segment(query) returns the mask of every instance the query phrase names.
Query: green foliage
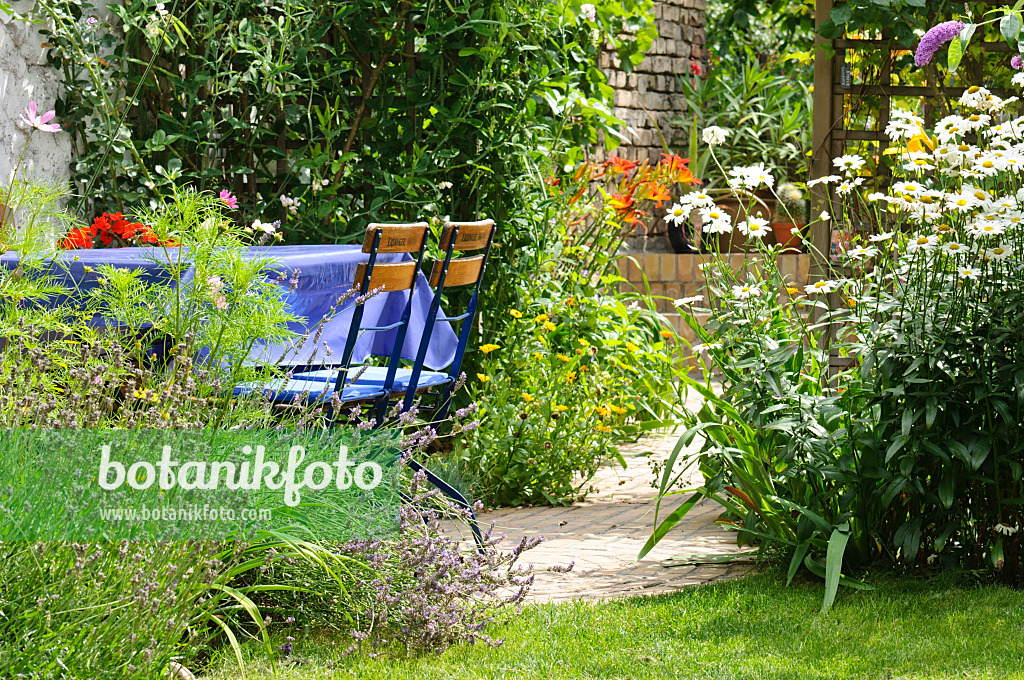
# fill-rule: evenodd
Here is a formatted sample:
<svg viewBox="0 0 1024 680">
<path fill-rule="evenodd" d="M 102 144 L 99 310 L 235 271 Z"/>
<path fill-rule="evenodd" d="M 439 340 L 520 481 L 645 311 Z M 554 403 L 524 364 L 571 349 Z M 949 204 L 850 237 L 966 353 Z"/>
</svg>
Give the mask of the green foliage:
<svg viewBox="0 0 1024 680">
<path fill-rule="evenodd" d="M 279 669 L 282 680 L 305 680 L 310 677 L 338 680 L 355 675 L 371 680 L 424 680 L 461 676 L 469 667 L 477 678 L 500 678 L 514 668 L 517 679 L 552 680 L 688 677 L 679 667 L 700 668 L 711 677 L 738 680 L 786 679 L 791 680 L 855 680 L 888 676 L 917 680 L 954 680 L 961 677 L 1020 679 L 1020 620 L 1024 612 L 1024 592 L 1000 586 L 980 586 L 952 579 L 876 580 L 877 591 L 841 599 L 826 616 L 814 612 L 821 595 L 821 584 L 802 582 L 783 588 L 780 574 L 769 572 L 712 584 L 686 587 L 673 593 L 602 600 L 561 602 L 530 606 L 504 629 L 506 643 L 499 649 L 456 647 L 443 654 L 410 659 L 393 656 L 373 659 L 368 652 L 346 657 L 347 639 L 314 631 L 296 641 L 296 654 L 304 663 Z M 216 660 L 209 672 L 209 680 L 233 680 L 238 676 L 232 660 Z M 270 673 L 269 659 L 252 648 L 253 672 Z"/>
<path fill-rule="evenodd" d="M 347 3 L 242 2 L 166 3 L 172 15 L 158 16 L 151 0 L 134 0 L 114 7 L 115 25 L 84 23 L 91 4 L 78 0 L 44 3 L 38 10 L 55 25 L 48 37 L 50 62 L 63 71 L 66 91 L 56 109 L 79 155 L 72 173 L 81 193 L 79 211 L 129 210 L 168 192 L 173 179 L 206 191 L 233 190 L 239 199 L 241 221 L 282 219 L 288 242 L 343 242 L 360 233 L 367 223 L 449 215 L 455 218 L 494 217 L 500 229 L 482 305 L 482 327 L 492 325 L 491 311 L 510 307 L 516 285 L 540 264 L 539 254 L 551 245 L 547 225 L 533 216 L 543 193 L 542 179 L 556 169 L 582 160 L 583 148 L 603 140 L 613 147 L 621 137 L 620 122 L 609 112 L 612 92 L 596 60 L 604 42 L 610 42 L 629 71 L 656 38 L 650 0 L 597 1 L 593 21 L 583 14 L 580 3 L 549 0 L 541 3 L 470 0 L 454 3 L 365 0 Z"/>
<path fill-rule="evenodd" d="M 179 650 L 179 644 L 203 595 L 209 591 L 207 584 L 220 567 L 214 544 L 173 544 L 125 541 L 119 544 L 88 544 L 7 542 L 0 545 L 0 663 L 9 677 L 131 678 L 145 680 L 159 676 Z"/>
<path fill-rule="evenodd" d="M 722 521 L 738 530 L 738 542 L 758 542 L 763 557 L 775 551 L 789 563 L 790 579 L 803 566 L 826 580 L 825 607 L 833 603 L 842 570 L 881 563 L 913 571 L 941 566 L 975 571 L 1019 585 L 1024 496 L 1024 347 L 1020 330 L 1024 316 L 1024 234 L 1019 177 L 995 163 L 1021 136 L 1016 127 L 991 123 L 990 115 L 1010 119 L 1012 103 L 975 86 L 962 96 L 965 115 L 938 122 L 935 152 L 908 150 L 927 134 L 921 117 L 897 110 L 890 133 L 904 180 L 894 183 L 891 195 L 863 194 L 865 159 L 848 155 L 836 160 L 839 202 L 828 207 L 841 226 L 870 215 L 870 232 L 856 236 L 842 267 L 823 259 L 818 263 L 826 277 L 798 290 L 780 272 L 776 253 L 757 241 L 761 256 L 756 270 L 731 271 L 721 253 L 713 253 L 706 269 L 710 320 L 701 327 L 691 313 L 690 321 L 722 379 L 721 397 L 704 387 L 706 405 L 692 418 L 685 444 L 699 434 L 705 438 L 700 464 L 706 481 L 695 493 L 714 499 L 728 510 Z M 942 132 L 951 122 L 977 120 L 978 145 L 967 145 L 963 131 Z M 653 546 L 690 508 L 686 506 L 666 517 L 646 548 Z M 662 481 L 662 495 L 668 494 L 679 477 L 669 464 Z M 965 166 L 946 152 L 962 144 L 971 152 Z M 850 363 L 844 372 L 829 369 L 834 359 Z"/>
<path fill-rule="evenodd" d="M 763 63 L 752 51 L 748 50 L 732 58 L 713 63 L 704 74 L 679 76 L 679 83 L 687 104 L 686 114 L 672 119 L 671 124 L 682 134 L 674 142 L 675 148 L 685 148 L 694 174 L 716 186 L 710 148 L 700 143 L 701 131 L 710 126 L 718 126 L 731 131 L 725 143 L 716 150 L 721 163 L 728 167 L 762 162 L 779 180 L 806 181 L 811 138 L 810 129 L 811 94 L 808 84 L 793 76 L 789 67 L 774 61 Z"/>
<path fill-rule="evenodd" d="M 742 54 L 747 47 L 759 55 L 778 56 L 799 52 L 808 54 L 813 50 L 814 32 L 814 2 L 803 0 L 709 0 L 707 11 L 707 31 L 708 45 L 713 60 L 717 57 L 727 58 L 734 54 Z"/>
<path fill-rule="evenodd" d="M 637 220 L 654 201 L 669 200 L 664 188 L 686 177 L 681 159 L 667 159 L 653 167 L 613 159 L 601 165 L 585 164 L 574 173 L 551 182 L 553 198 L 547 205 L 554 248 L 542 254 L 547 260 L 516 293 L 516 303 L 501 312 L 506 325 L 481 347 L 480 374 L 470 380 L 470 394 L 480 406 L 480 431 L 462 441 L 451 456 L 475 484 L 478 496 L 492 504 L 571 503 L 586 495 L 586 486 L 601 463 L 613 458 L 625 464 L 612 445 L 673 421 L 681 394 L 677 380 L 682 365 L 679 342 L 668 321 L 658 313 L 650 291 L 619 291 L 625 280 L 617 274 L 622 257 L 616 254 Z"/>
</svg>

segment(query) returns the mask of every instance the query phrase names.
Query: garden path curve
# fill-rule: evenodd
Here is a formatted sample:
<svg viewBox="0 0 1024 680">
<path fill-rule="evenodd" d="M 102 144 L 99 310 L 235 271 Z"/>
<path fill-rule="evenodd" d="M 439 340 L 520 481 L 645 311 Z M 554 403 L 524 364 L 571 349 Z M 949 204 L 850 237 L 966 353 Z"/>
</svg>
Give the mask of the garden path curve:
<svg viewBox="0 0 1024 680">
<path fill-rule="evenodd" d="M 717 505 L 703 500 L 641 561 L 635 559 L 652 532 L 656 499 L 652 462 L 667 460 L 678 439 L 678 434 L 661 433 L 637 443 L 619 447 L 628 464 L 626 471 L 616 465 L 602 467 L 592 482 L 597 491 L 590 494 L 585 502 L 568 507 L 503 508 L 483 513 L 479 518 L 483 524 L 495 523 L 495 533 L 508 536 L 502 546 L 515 545 L 523 535 L 543 535 L 546 540 L 523 557 L 534 564 L 537 578 L 530 596 L 534 601 L 604 598 L 666 592 L 686 586 L 732 578 L 747 572 L 753 565 L 742 558 L 728 563 L 672 566 L 672 557 L 740 552 L 735 543 L 735 535 L 713 524 L 720 511 Z M 663 517 L 685 501 L 686 495 L 677 495 L 663 503 L 659 516 Z M 547 567 L 564 565 L 573 560 L 573 571 L 564 574 L 545 571 Z M 686 450 L 692 457 L 700 447 L 698 443 Z M 695 481 L 700 477 L 694 466 Z"/>
</svg>

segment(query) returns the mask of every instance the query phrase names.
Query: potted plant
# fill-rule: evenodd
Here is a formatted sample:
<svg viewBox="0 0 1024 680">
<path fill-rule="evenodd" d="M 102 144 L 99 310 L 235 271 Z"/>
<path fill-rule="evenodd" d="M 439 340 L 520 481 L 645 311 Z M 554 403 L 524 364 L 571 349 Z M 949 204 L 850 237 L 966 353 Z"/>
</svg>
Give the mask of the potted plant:
<svg viewBox="0 0 1024 680">
<path fill-rule="evenodd" d="M 804 191 L 797 184 L 790 182 L 784 182 L 778 186 L 778 194 L 779 200 L 771 226 L 777 244 L 781 247 L 783 252 L 799 252 L 801 247 L 801 239 L 800 232 L 806 226 L 809 204 L 804 195 Z"/>
</svg>

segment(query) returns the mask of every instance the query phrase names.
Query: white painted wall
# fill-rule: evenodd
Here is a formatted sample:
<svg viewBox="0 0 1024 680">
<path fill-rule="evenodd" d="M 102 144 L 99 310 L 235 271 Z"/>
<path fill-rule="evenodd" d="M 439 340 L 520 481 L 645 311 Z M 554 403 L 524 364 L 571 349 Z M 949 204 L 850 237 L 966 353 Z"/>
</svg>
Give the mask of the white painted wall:
<svg viewBox="0 0 1024 680">
<path fill-rule="evenodd" d="M 7 183 L 27 140 L 27 129 L 19 120 L 30 101 L 37 101 L 40 113 L 53 109 L 55 101 L 62 91 L 60 71 L 46 64 L 46 50 L 41 46 L 45 39 L 39 32 L 40 24 L 14 20 L 0 11 L 0 179 Z M 22 173 L 55 179 L 68 179 L 72 151 L 69 136 L 65 133 L 48 133 L 37 131 L 33 135 L 22 165 Z M 17 0 L 9 3 L 17 12 L 24 13 L 34 6 L 36 0 Z"/>
</svg>

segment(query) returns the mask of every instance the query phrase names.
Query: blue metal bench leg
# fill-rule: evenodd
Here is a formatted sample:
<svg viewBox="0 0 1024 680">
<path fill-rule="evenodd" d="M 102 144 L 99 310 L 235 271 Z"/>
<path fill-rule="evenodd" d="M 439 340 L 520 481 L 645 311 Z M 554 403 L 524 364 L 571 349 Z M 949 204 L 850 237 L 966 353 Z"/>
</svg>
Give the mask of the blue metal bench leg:
<svg viewBox="0 0 1024 680">
<path fill-rule="evenodd" d="M 422 471 L 428 480 L 446 496 L 469 512 L 469 523 L 478 552 L 484 552 L 484 540 L 477 519 L 470 503 L 460 492 L 416 461 L 409 459 L 408 464 L 414 472 Z"/>
</svg>

